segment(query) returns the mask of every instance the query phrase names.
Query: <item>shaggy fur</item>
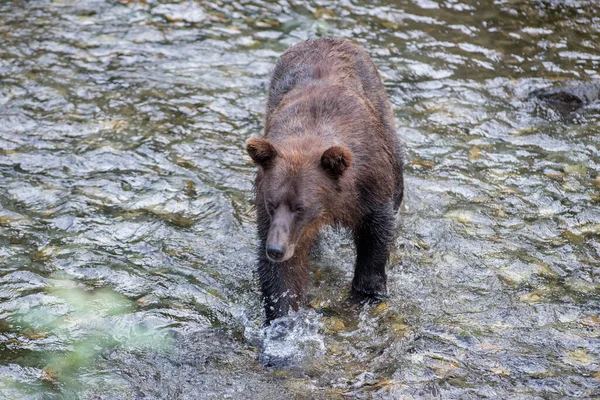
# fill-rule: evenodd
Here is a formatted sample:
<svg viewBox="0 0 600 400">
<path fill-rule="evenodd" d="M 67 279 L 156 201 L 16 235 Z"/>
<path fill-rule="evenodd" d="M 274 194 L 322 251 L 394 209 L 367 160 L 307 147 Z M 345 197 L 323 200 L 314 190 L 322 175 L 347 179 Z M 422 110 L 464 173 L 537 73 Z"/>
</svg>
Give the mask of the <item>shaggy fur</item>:
<svg viewBox="0 0 600 400">
<path fill-rule="evenodd" d="M 255 188 L 259 243 L 258 270 L 267 321 L 285 315 L 291 308 L 295 310 L 304 300 L 308 281 L 308 264 L 309 249 L 319 229 L 325 225 L 340 225 L 352 230 L 357 250 L 355 273 L 352 285 L 353 294 L 370 297 L 386 294 L 385 268 L 393 237 L 394 217 L 403 197 L 403 164 L 391 106 L 374 64 L 361 48 L 347 40 L 319 39 L 298 44 L 287 50 L 278 61 L 271 79 L 268 97 L 263 138 L 250 138 L 247 142 L 247 151 L 258 167 Z"/>
</svg>

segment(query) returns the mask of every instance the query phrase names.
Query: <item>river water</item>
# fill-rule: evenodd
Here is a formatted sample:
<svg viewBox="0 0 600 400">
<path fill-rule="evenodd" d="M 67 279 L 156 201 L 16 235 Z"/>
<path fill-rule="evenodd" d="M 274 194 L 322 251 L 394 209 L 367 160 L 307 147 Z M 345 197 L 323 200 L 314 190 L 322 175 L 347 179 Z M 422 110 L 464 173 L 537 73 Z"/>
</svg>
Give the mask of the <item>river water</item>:
<svg viewBox="0 0 600 400">
<path fill-rule="evenodd" d="M 593 1 L 458 0 L 342 1 L 195 1 L 5 0 L 0 3 L 0 398 L 13 399 L 189 399 L 495 398 L 546 399 L 600 396 L 600 106 L 593 103 L 566 116 L 526 96 L 532 90 L 600 79 L 600 3 Z M 260 132 L 269 73 L 278 57 L 290 44 L 320 36 L 350 37 L 365 48 L 377 64 L 391 98 L 407 156 L 405 201 L 399 216 L 398 235 L 389 268 L 389 300 L 377 306 L 349 307 L 345 301 L 352 275 L 354 250 L 348 233 L 325 229 L 311 267 L 310 305 L 264 330 L 256 276 L 252 191 L 254 168 L 244 150 L 245 139 Z"/>
</svg>

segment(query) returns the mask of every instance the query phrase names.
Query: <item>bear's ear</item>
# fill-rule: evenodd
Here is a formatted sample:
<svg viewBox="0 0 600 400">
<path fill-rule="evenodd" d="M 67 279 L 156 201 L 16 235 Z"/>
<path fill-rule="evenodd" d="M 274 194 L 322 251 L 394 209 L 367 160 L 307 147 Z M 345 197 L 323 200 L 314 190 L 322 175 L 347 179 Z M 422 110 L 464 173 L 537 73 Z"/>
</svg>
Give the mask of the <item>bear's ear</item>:
<svg viewBox="0 0 600 400">
<path fill-rule="evenodd" d="M 340 177 L 343 173 L 349 166 L 352 160 L 352 155 L 348 149 L 344 147 L 338 146 L 333 146 L 328 149 L 322 154 L 320 163 L 323 168 L 335 178 Z"/>
<path fill-rule="evenodd" d="M 246 141 L 246 150 L 254 162 L 256 164 L 264 168 L 269 167 L 276 156 L 277 152 L 273 145 L 267 140 L 262 138 L 252 137 Z"/>
</svg>

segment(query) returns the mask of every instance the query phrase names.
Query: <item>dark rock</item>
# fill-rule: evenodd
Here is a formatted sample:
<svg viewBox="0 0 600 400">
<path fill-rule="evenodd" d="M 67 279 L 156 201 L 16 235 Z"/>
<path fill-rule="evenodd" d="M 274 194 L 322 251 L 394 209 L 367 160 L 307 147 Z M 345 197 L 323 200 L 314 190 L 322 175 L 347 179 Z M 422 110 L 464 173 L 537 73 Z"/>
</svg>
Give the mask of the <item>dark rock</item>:
<svg viewBox="0 0 600 400">
<path fill-rule="evenodd" d="M 600 83 L 583 83 L 556 89 L 541 89 L 534 91 L 529 94 L 529 98 L 536 98 L 548 104 L 559 111 L 564 112 L 570 112 L 575 110 L 600 98 Z"/>
</svg>

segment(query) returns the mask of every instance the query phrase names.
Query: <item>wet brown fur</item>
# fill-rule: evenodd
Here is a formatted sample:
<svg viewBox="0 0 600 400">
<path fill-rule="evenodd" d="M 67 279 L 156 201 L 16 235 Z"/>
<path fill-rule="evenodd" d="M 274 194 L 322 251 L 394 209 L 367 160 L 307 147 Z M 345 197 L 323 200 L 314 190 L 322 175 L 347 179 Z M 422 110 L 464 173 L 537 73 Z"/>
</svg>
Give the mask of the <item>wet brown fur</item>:
<svg viewBox="0 0 600 400">
<path fill-rule="evenodd" d="M 263 138 L 250 138 L 247 143 L 247 151 L 259 167 L 255 184 L 259 245 L 259 274 L 268 321 L 286 314 L 289 308 L 296 309 L 304 299 L 308 280 L 308 250 L 320 228 L 325 225 L 341 225 L 353 230 L 358 253 L 353 290 L 368 295 L 379 295 L 385 292 L 385 267 L 393 234 L 393 217 L 401 202 L 403 193 L 403 163 L 391 106 L 374 64 L 363 50 L 348 40 L 318 39 L 297 44 L 286 51 L 278 61 L 271 79 L 265 118 L 265 133 Z M 295 251 L 290 259 L 280 263 L 270 261 L 263 253 L 272 218 L 268 207 L 272 200 L 293 210 L 298 202 L 309 204 L 310 218 L 299 218 L 297 233 L 290 240 L 295 242 Z"/>
</svg>

